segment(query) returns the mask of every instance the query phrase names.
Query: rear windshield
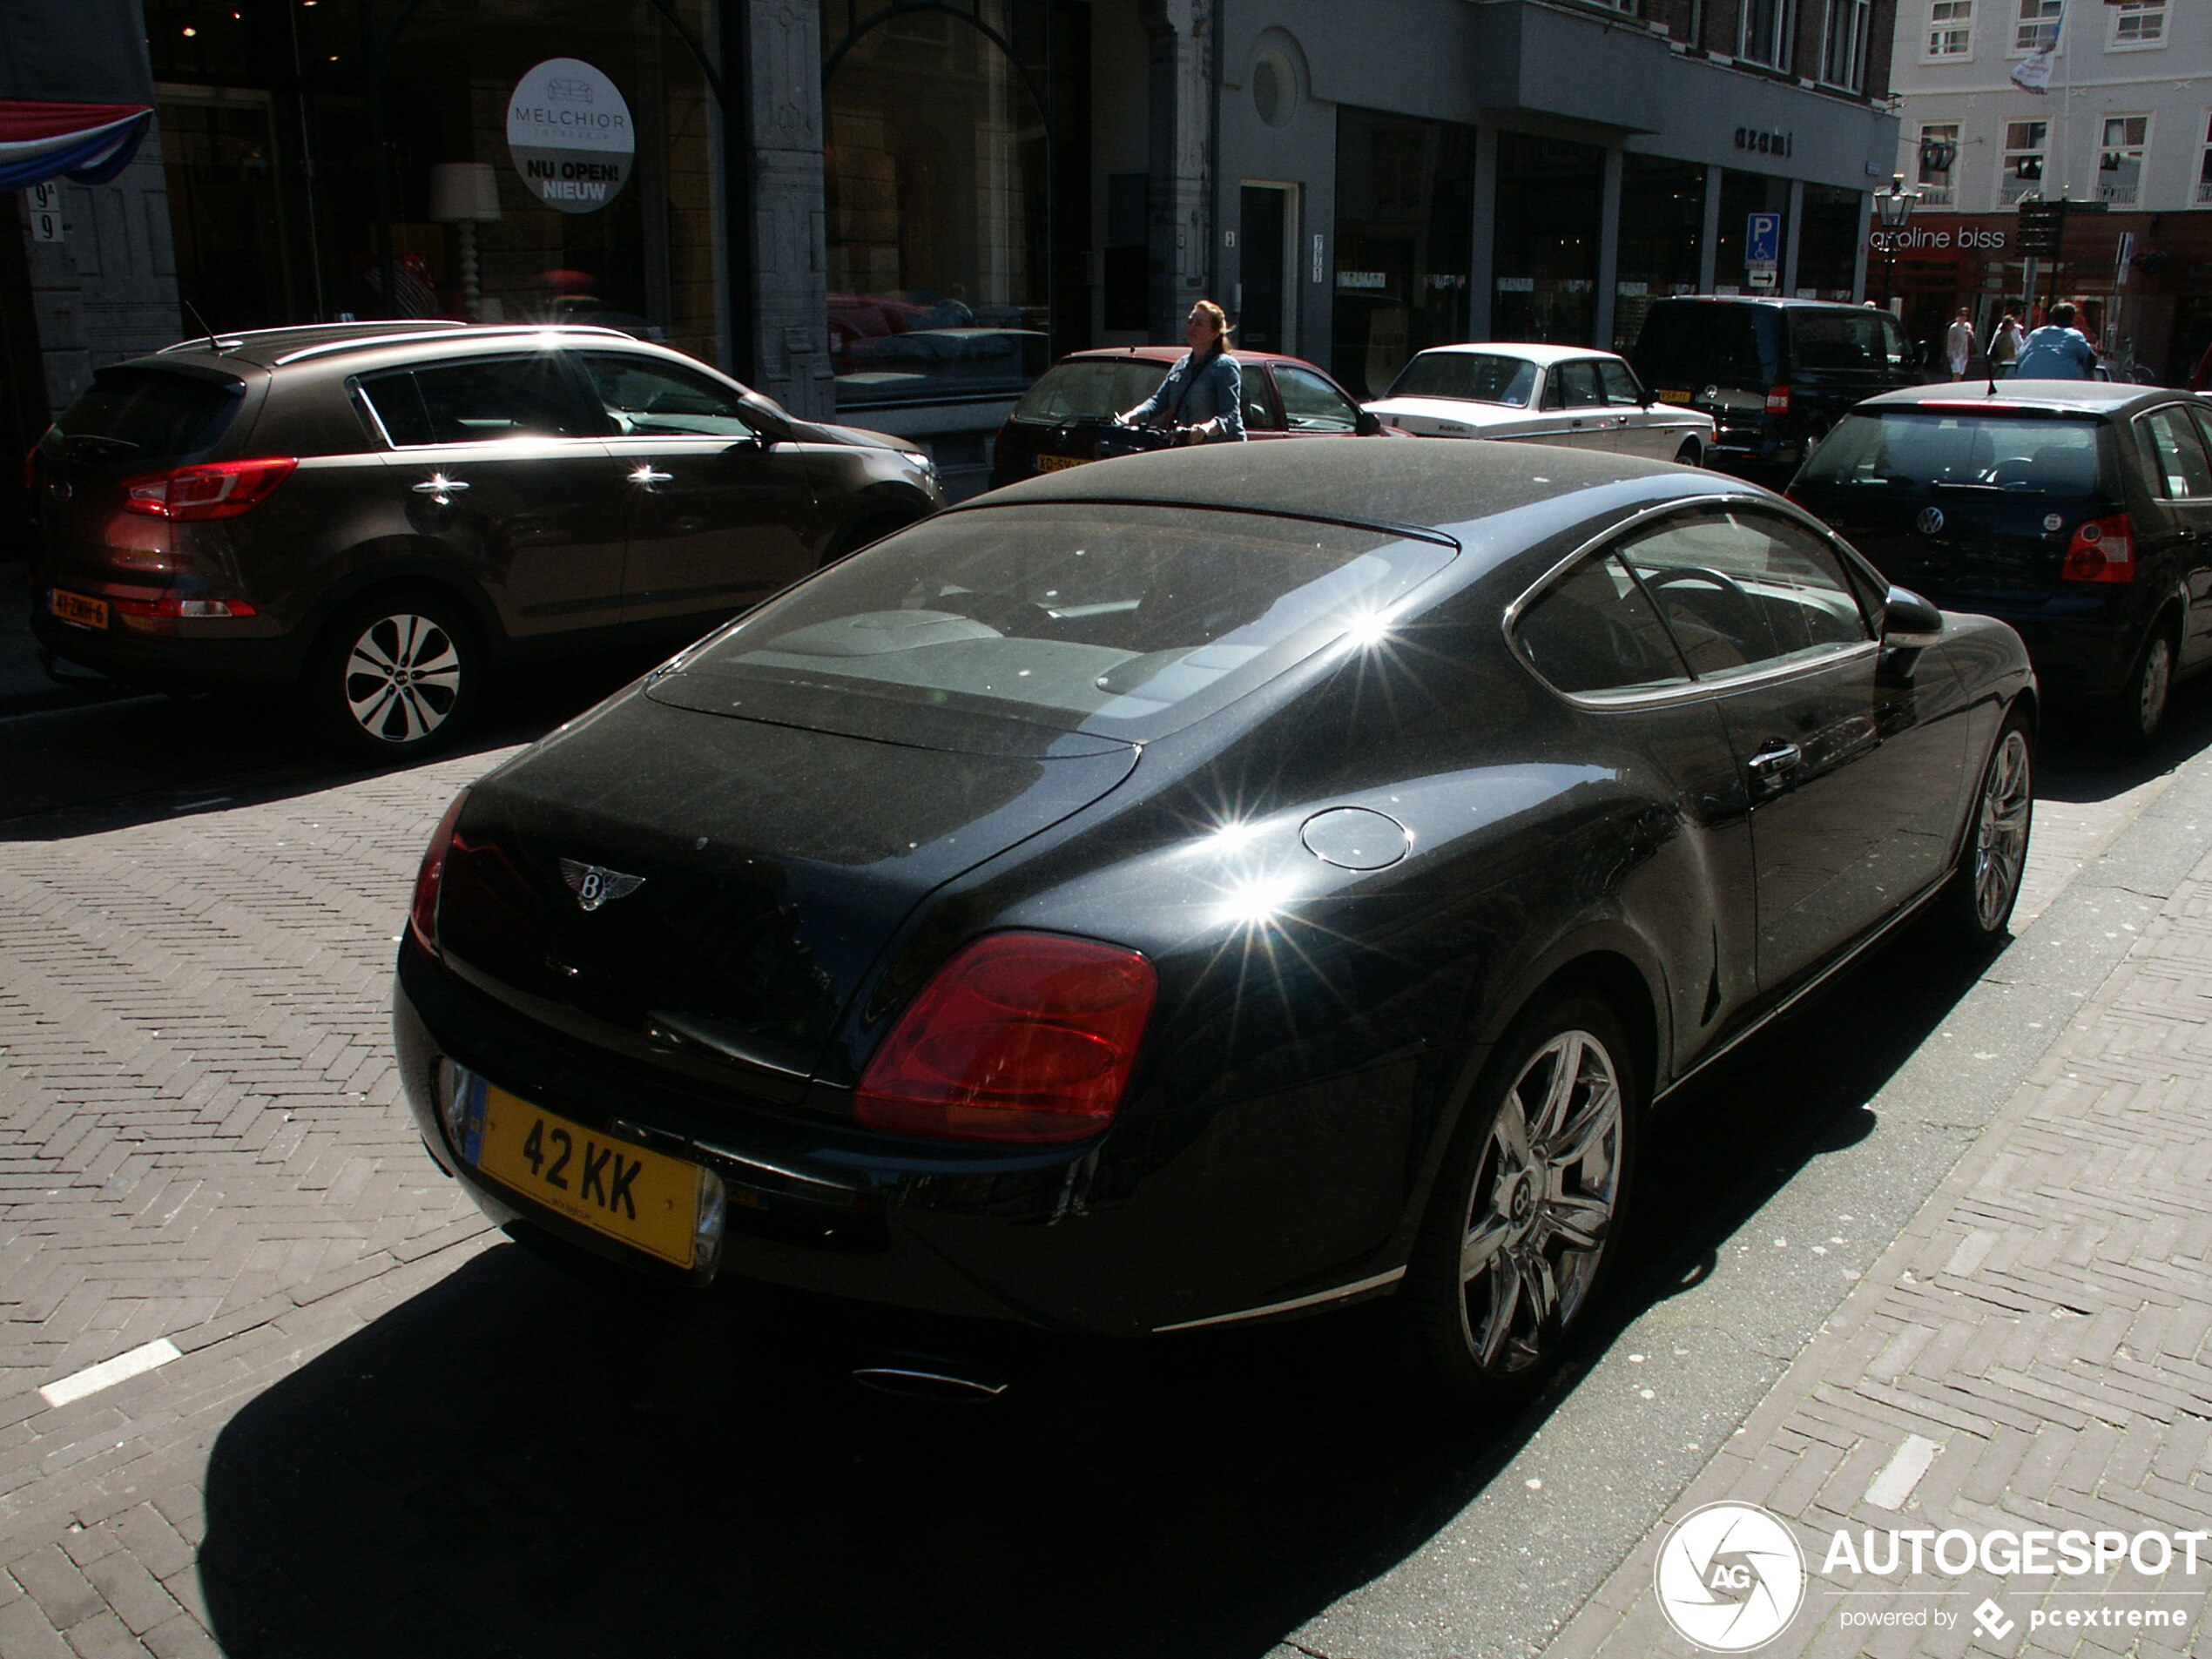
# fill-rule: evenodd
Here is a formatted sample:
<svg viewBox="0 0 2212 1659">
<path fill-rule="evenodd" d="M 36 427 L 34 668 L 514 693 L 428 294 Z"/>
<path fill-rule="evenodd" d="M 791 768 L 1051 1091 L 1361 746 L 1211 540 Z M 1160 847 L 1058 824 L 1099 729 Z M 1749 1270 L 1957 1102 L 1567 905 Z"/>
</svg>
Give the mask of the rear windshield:
<svg viewBox="0 0 2212 1659">
<path fill-rule="evenodd" d="M 2085 499 L 2101 494 L 2101 422 L 2094 420 L 1992 413 L 1903 409 L 1848 416 L 1836 426 L 1807 462 L 1796 482 L 1804 485 L 1914 492 L 1958 489 L 2021 493 L 2062 500 Z"/>
<path fill-rule="evenodd" d="M 819 575 L 755 611 L 678 662 L 686 680 L 718 679 L 733 714 L 849 731 L 839 708 L 857 698 L 899 709 L 937 710 L 1127 741 L 1144 741 L 1177 729 L 1274 678 L 1345 633 L 1371 621 L 1453 556 L 1452 546 L 1388 531 L 1201 509 L 1043 504 L 958 512 L 924 522 Z"/>
<path fill-rule="evenodd" d="M 1795 365 L 1803 369 L 1892 373 L 1904 368 L 1905 345 L 1903 333 L 1894 319 L 1880 312 L 1861 310 L 1804 311 L 1788 314 Z"/>
<path fill-rule="evenodd" d="M 1522 358 L 1478 353 L 1431 352 L 1419 354 L 1402 369 L 1387 393 L 1389 397 L 1423 396 L 1474 401 L 1518 408 L 1527 407 L 1536 380 L 1536 365 Z"/>
<path fill-rule="evenodd" d="M 1042 422 L 1103 418 L 1136 407 L 1157 391 L 1170 365 L 1145 359 L 1096 360 L 1062 363 L 1050 369 L 1029 388 L 1015 409 L 1013 419 Z"/>
<path fill-rule="evenodd" d="M 1648 384 L 1681 388 L 1716 383 L 1765 388 L 1780 379 L 1780 313 L 1772 307 L 1697 301 L 1660 301 L 1649 311 L 1631 361 L 1639 375 Z"/>
<path fill-rule="evenodd" d="M 55 421 L 57 436 L 75 449 L 125 458 L 169 458 L 197 455 L 214 446 L 242 401 L 243 382 L 221 383 L 158 370 L 125 368 L 107 370 Z"/>
</svg>

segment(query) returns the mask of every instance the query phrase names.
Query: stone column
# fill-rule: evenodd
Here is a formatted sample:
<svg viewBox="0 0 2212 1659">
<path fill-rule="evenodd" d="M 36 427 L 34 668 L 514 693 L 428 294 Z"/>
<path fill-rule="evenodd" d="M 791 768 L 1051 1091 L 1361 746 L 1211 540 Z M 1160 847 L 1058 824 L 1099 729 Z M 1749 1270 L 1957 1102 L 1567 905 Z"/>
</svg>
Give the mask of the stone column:
<svg viewBox="0 0 2212 1659">
<path fill-rule="evenodd" d="M 1623 152 L 1616 145 L 1608 145 L 1604 152 L 1602 178 L 1601 213 L 1592 345 L 1602 349 L 1613 350 L 1620 247 L 1620 232 L 1624 173 Z"/>
<path fill-rule="evenodd" d="M 822 158 L 824 128 L 819 6 L 803 0 L 732 0 L 729 25 L 735 50 L 726 78 L 731 197 L 745 219 L 741 233 L 733 236 L 732 262 L 743 266 L 734 312 L 740 341 L 740 368 L 765 393 L 803 419 L 829 419 L 834 413 L 833 372 L 828 357 L 826 199 Z"/>
<path fill-rule="evenodd" d="M 1163 344 L 1180 341 L 1190 303 L 1204 296 L 1212 240 L 1211 128 L 1215 8 L 1219 0 L 1141 0 L 1140 16 L 1149 43 L 1150 139 L 1149 144 L 1150 274 L 1148 311 L 1150 336 Z"/>
<path fill-rule="evenodd" d="M 1716 282 L 1717 249 L 1720 230 L 1721 200 L 1723 170 L 1717 166 L 1708 166 L 1700 247 L 1699 293 L 1713 293 Z"/>
</svg>

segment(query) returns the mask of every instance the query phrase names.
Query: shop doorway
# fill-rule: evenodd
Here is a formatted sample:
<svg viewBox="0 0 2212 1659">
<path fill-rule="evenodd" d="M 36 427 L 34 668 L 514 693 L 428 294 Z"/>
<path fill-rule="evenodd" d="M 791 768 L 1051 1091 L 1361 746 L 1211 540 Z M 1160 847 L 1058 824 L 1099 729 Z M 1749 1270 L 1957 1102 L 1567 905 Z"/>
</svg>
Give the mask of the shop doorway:
<svg viewBox="0 0 2212 1659">
<path fill-rule="evenodd" d="M 299 293 L 273 104 L 266 92 L 164 85 L 158 88 L 158 120 L 179 293 L 212 328 L 225 330 L 271 327 L 311 320 L 318 312 L 313 294 Z"/>
<path fill-rule="evenodd" d="M 1294 275 L 1291 262 L 1296 239 L 1294 185 L 1247 182 L 1241 185 L 1238 234 L 1240 280 L 1235 297 L 1238 314 L 1235 339 L 1238 345 L 1255 350 L 1287 353 L 1296 328 Z"/>
</svg>

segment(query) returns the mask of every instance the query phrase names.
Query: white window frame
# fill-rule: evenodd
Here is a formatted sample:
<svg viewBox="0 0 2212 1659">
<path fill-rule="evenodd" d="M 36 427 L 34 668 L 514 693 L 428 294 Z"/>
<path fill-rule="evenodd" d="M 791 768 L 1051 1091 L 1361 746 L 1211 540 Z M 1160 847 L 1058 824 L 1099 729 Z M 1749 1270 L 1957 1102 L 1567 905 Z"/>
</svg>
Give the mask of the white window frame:
<svg viewBox="0 0 2212 1659">
<path fill-rule="evenodd" d="M 1922 206 L 1954 206 L 1959 198 L 1958 172 L 1963 159 L 1963 122 L 1957 119 L 1925 120 L 1918 123 L 1909 158 L 1909 173 L 1921 194 Z M 1922 147 L 1932 133 L 1945 136 L 1956 148 L 1951 166 L 1939 180 L 1932 176 L 1921 164 Z"/>
<path fill-rule="evenodd" d="M 2024 57 L 2054 45 L 2063 21 L 2063 0 L 2013 0 L 2008 57 Z M 2044 30 L 2048 29 L 2049 38 L 2044 38 Z"/>
<path fill-rule="evenodd" d="M 1972 58 L 1975 0 L 1930 0 L 1927 26 L 1922 35 L 1921 61 L 1926 63 L 1962 61 Z M 1958 43 L 1955 49 L 1946 49 L 1942 43 L 1954 37 Z"/>
<path fill-rule="evenodd" d="M 2134 51 L 2162 49 L 2167 44 L 2172 6 L 2169 0 L 2107 0 L 2107 51 Z M 2122 39 L 2122 23 L 2130 18 L 2155 20 L 2155 31 L 2149 38 Z"/>
<path fill-rule="evenodd" d="M 1855 94 L 1863 90 L 1873 0 L 1825 0 L 1818 77 L 1822 84 Z M 1838 23 L 1843 31 L 1839 41 Z"/>
<path fill-rule="evenodd" d="M 2194 192 L 2195 204 L 2199 206 L 2212 206 L 2212 108 L 2201 112 L 2198 127 L 2202 138 L 2200 145 L 2200 170 Z"/>
<path fill-rule="evenodd" d="M 1739 16 L 1737 62 L 1788 72 L 1792 60 L 1796 0 L 1743 0 Z M 1750 37 L 1752 17 L 1755 7 L 1764 4 L 1771 7 L 1775 17 L 1775 41 L 1772 57 L 1763 57 L 1752 49 Z"/>
<path fill-rule="evenodd" d="M 2101 113 L 2098 116 L 2096 162 L 2099 179 L 2098 199 L 2110 202 L 2114 206 L 2134 206 L 2141 204 L 2143 181 L 2147 172 L 2148 146 L 2153 122 L 2149 111 Z M 2102 181 L 2104 157 L 2112 153 L 2133 154 L 2135 161 L 2136 182 L 2125 197 L 2107 194 L 2107 190 L 2117 187 L 2106 185 Z M 2141 122 L 2141 138 L 2131 144 L 2124 139 L 2118 145 L 2108 141 L 2107 134 L 2112 123 Z"/>
<path fill-rule="evenodd" d="M 2048 178 L 2052 154 L 2052 122 L 2048 118 L 2039 117 L 2005 121 L 2000 136 L 2000 163 L 1997 179 L 1998 206 L 2009 208 L 2025 195 L 2040 193 Z M 2013 190 L 2011 160 L 2015 156 L 2035 154 L 2041 163 L 2039 179 L 2024 183 L 2018 190 Z M 2043 131 L 2041 143 L 2032 148 L 2013 146 L 2009 138 L 2013 126 L 2041 125 Z"/>
</svg>

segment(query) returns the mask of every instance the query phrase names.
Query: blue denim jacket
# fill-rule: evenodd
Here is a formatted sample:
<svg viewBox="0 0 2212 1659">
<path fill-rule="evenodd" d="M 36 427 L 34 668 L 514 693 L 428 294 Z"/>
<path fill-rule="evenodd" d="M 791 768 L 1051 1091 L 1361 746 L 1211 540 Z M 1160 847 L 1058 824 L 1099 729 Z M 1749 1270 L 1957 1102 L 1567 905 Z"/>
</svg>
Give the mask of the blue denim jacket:
<svg viewBox="0 0 2212 1659">
<path fill-rule="evenodd" d="M 1244 440 L 1241 392 L 1241 370 L 1235 358 L 1225 351 L 1211 354 L 1194 369 L 1192 355 L 1187 351 L 1174 365 L 1157 392 L 1129 414 L 1132 424 L 1143 425 L 1155 421 L 1192 426 L 1223 416 L 1221 440 Z"/>
</svg>

